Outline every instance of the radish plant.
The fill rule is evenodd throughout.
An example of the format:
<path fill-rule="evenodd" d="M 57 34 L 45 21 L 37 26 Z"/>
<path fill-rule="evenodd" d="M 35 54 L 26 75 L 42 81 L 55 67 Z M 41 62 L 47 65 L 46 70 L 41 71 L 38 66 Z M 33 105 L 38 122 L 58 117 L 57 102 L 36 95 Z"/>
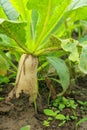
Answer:
<path fill-rule="evenodd" d="M 60 83 L 63 89 L 62 93 L 60 95 L 64 94 L 68 87 L 69 87 L 70 81 L 70 76 L 68 68 L 65 63 L 64 60 L 60 59 L 60 57 L 66 54 L 65 51 L 67 52 L 68 51 L 62 43 L 64 43 L 59 39 L 55 37 L 57 36 L 61 36 L 61 34 L 65 31 L 63 30 L 59 31 L 60 28 L 63 27 L 62 24 L 65 19 L 65 17 L 70 16 L 65 12 L 70 11 L 71 11 L 72 7 L 68 6 L 71 4 L 72 6 L 72 1 L 70 0 L 53 0 L 55 1 L 49 0 L 42 0 L 44 1 L 36 0 L 7 0 L 0 0 L 0 34 L 1 34 L 8 37 L 10 41 L 10 46 L 6 45 L 8 48 L 8 50 L 12 48 L 13 50 L 12 49 L 13 53 L 16 49 L 21 55 L 21 57 L 19 63 L 18 71 L 16 79 L 16 84 L 12 91 L 10 92 L 8 96 L 7 101 L 11 99 L 15 94 L 17 98 L 19 97 L 21 92 L 25 92 L 24 93 L 29 95 L 30 97 L 28 102 L 33 103 L 36 98 L 38 93 L 37 72 L 41 70 L 42 68 L 48 66 L 46 65 L 51 64 L 56 70 L 58 74 L 60 79 Z M 40 67 L 40 57 L 43 56 L 44 58 L 44 62 Z M 78 54 L 76 48 L 74 54 L 75 58 L 78 58 Z M 48 40 L 51 38 L 51 41 Z M 3 42 L 3 46 L 5 45 Z M 69 51 L 72 52 L 72 50 Z"/>

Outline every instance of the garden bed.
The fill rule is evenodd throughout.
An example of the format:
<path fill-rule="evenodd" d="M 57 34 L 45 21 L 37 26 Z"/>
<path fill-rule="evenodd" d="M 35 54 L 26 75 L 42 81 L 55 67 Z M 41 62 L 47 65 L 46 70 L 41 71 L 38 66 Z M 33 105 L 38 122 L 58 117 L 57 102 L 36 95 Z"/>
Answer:
<path fill-rule="evenodd" d="M 51 122 L 49 127 L 43 126 L 43 121 L 47 118 L 43 113 L 43 109 L 48 107 L 47 104 L 46 96 L 45 98 L 44 95 L 48 95 L 48 91 L 46 90 L 44 90 L 42 96 L 42 104 L 36 103 L 38 104 L 38 108 L 40 108 L 42 109 L 38 109 L 38 111 L 36 114 L 33 106 L 29 106 L 29 101 L 27 96 L 26 95 L 22 95 L 19 99 L 13 99 L 11 100 L 11 104 L 6 104 L 5 101 L 1 101 L 0 104 L 0 130 L 20 130 L 23 126 L 30 125 L 31 129 L 32 130 L 75 130 L 76 126 L 76 121 L 74 120 L 67 121 L 64 125 L 59 127 L 58 124 L 59 122 L 56 120 L 54 120 Z M 84 80 L 84 77 L 82 80 L 82 78 L 77 81 L 77 85 L 75 85 L 72 89 L 72 91 L 70 95 L 68 95 L 68 97 L 74 99 L 74 100 L 77 104 L 77 100 L 86 101 L 87 97 L 87 76 Z M 86 107 L 82 109 L 80 105 L 78 105 L 76 110 L 76 114 L 79 120 L 84 117 L 87 117 L 87 109 Z M 6 97 L 8 93 L 12 87 L 9 85 L 4 85 L 3 87 L 3 91 L 0 92 L 0 94 L 2 97 Z M 78 130 L 87 130 L 87 122 L 83 122 L 79 127 Z M 71 109 L 66 109 L 65 108 L 64 113 L 70 113 L 71 111 Z M 42 105 L 42 108 L 41 107 L 40 105 Z"/>

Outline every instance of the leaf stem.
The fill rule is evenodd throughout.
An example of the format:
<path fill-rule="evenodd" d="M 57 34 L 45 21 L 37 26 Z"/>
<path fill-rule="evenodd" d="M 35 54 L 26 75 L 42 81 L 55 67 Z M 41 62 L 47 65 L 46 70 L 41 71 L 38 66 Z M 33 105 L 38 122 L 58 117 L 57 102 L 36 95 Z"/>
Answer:
<path fill-rule="evenodd" d="M 46 62 L 44 63 L 38 68 L 38 73 L 40 71 L 50 63 Z"/>
<path fill-rule="evenodd" d="M 38 56 L 44 53 L 47 53 L 51 51 L 56 51 L 62 48 L 56 47 L 49 47 L 51 48 L 42 49 L 34 53 L 35 56 Z"/>

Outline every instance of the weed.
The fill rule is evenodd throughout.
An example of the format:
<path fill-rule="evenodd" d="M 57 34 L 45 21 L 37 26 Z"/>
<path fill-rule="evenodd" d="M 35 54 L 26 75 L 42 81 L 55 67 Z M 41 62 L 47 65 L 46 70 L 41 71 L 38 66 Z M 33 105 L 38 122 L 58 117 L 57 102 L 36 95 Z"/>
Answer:
<path fill-rule="evenodd" d="M 64 125 L 67 121 L 72 120 L 77 120 L 77 117 L 75 111 L 77 107 L 77 103 L 76 105 L 75 102 L 73 99 L 69 99 L 68 97 L 68 99 L 64 97 L 59 97 L 55 99 L 52 103 L 49 109 L 44 109 L 44 113 L 48 118 L 46 121 L 45 119 L 45 123 L 47 120 L 47 123 L 48 121 L 50 126 L 50 123 L 52 120 L 57 120 L 61 121 L 58 126 L 60 126 Z M 67 108 L 68 111 L 70 111 L 64 114 L 64 110 L 65 112 Z M 43 123 L 43 125 L 45 125 L 44 121 Z M 51 120 L 48 120 L 50 119 L 51 117 Z"/>

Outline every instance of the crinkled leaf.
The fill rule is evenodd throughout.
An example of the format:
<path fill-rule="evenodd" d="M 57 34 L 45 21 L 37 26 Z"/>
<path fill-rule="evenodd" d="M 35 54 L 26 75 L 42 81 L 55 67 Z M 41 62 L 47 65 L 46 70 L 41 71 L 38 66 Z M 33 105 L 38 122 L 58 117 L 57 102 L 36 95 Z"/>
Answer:
<path fill-rule="evenodd" d="M 87 46 L 86 46 L 82 48 L 82 52 L 80 56 L 80 60 L 79 65 L 80 70 L 84 73 L 87 74 Z"/>
<path fill-rule="evenodd" d="M 60 83 L 61 83 L 63 89 L 63 93 L 66 91 L 69 85 L 70 81 L 70 76 L 68 68 L 65 63 L 64 60 L 61 59 L 54 56 L 50 57 L 47 57 L 48 60 L 50 64 L 54 67 L 58 74 L 60 79 Z"/>
<path fill-rule="evenodd" d="M 74 62 L 79 60 L 79 55 L 77 46 L 77 42 L 69 41 L 69 39 L 64 41 L 63 42 L 61 45 L 61 46 L 65 51 L 70 52 L 69 59 Z"/>
<path fill-rule="evenodd" d="M 18 16 L 18 13 L 17 12 L 13 7 L 9 0 L 0 0 L 0 4 L 8 18 L 8 19 L 13 20 L 17 20 Z"/>
<path fill-rule="evenodd" d="M 52 46 L 53 47 L 54 46 L 58 46 L 56 47 L 61 48 L 61 43 L 62 43 L 60 39 L 54 35 L 51 35 L 50 38 L 50 42 Z"/>
<path fill-rule="evenodd" d="M 9 21 L 1 19 L 0 20 L 0 32 L 1 34 L 5 34 L 9 37 L 13 39 L 19 46 L 25 50 L 26 50 L 25 46 L 24 45 L 26 41 L 25 36 L 26 35 L 25 30 L 26 23 L 24 22 L 17 22 Z"/>

